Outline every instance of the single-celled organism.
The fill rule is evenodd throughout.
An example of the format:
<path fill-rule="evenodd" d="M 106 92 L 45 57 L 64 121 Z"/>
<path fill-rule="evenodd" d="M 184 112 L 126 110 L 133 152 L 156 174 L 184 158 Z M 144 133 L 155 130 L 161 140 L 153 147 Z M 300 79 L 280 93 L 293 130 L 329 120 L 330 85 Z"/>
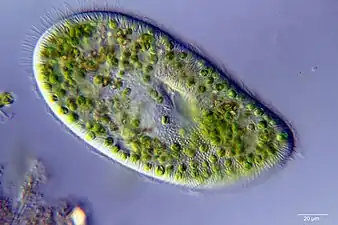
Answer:
<path fill-rule="evenodd" d="M 13 104 L 15 100 L 13 93 L 2 91 L 4 92 L 0 92 L 0 122 L 3 123 L 13 118 L 14 114 L 11 113 L 9 114 L 4 111 L 4 108 L 9 106 Z"/>
<path fill-rule="evenodd" d="M 101 154 L 119 163 L 153 179 L 190 188 L 203 189 L 226 186 L 240 180 L 252 178 L 267 169 L 282 163 L 291 156 L 294 149 L 294 136 L 290 126 L 276 114 L 238 84 L 224 71 L 213 62 L 188 44 L 183 42 L 159 27 L 149 22 L 128 14 L 115 11 L 91 10 L 66 16 L 51 26 L 39 38 L 34 48 L 33 61 L 34 77 L 41 95 L 57 118 L 75 134 L 96 149 Z"/>
<path fill-rule="evenodd" d="M 0 95 L 0 108 L 5 107 L 3 106 L 8 106 L 12 104 L 13 104 L 15 99 L 13 94 L 9 92 L 1 92 Z"/>

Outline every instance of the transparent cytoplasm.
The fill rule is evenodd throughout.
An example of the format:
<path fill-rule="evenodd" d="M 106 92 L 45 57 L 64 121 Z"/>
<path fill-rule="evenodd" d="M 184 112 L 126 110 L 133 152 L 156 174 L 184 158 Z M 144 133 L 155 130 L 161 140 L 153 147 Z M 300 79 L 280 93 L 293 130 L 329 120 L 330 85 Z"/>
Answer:
<path fill-rule="evenodd" d="M 35 48 L 33 60 L 34 74 L 39 89 L 43 97 L 58 119 L 62 122 L 74 133 L 96 149 L 101 154 L 143 174 L 161 181 L 193 188 L 204 188 L 208 189 L 218 186 L 226 186 L 242 179 L 247 179 L 256 175 L 288 158 L 293 149 L 293 136 L 291 130 L 283 120 L 240 87 L 212 62 L 188 45 L 182 42 L 158 27 L 129 15 L 114 12 L 92 11 L 73 15 L 55 24 L 41 36 Z"/>

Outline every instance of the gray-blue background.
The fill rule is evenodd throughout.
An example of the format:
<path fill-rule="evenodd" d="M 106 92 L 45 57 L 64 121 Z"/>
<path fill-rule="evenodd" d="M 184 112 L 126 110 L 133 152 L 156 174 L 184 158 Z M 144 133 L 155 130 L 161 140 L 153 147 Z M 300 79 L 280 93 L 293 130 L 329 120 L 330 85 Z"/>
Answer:
<path fill-rule="evenodd" d="M 135 173 L 126 171 L 91 153 L 82 142 L 76 140 L 61 128 L 47 112 L 46 108 L 41 99 L 37 99 L 28 75 L 19 66 L 21 43 L 32 25 L 39 24 L 39 18 L 54 6 L 62 6 L 62 1 L 30 0 L 11 0 L 2 2 L 0 9 L 0 89 L 14 91 L 18 97 L 17 101 L 10 111 L 16 112 L 16 118 L 0 127 L 1 156 L 0 161 L 8 161 L 16 144 L 22 140 L 29 151 L 44 159 L 52 176 L 47 186 L 47 195 L 52 197 L 72 195 L 83 197 L 92 203 L 95 224 L 100 225 L 242 225 L 293 225 L 304 224 L 298 213 L 328 213 L 328 217 L 324 217 L 316 224 L 331 225 L 338 224 L 338 184 L 337 180 L 338 160 L 337 116 L 338 102 L 338 0 L 170 0 L 120 0 L 120 6 L 126 9 L 148 17 L 173 30 L 187 41 L 197 43 L 230 69 L 235 77 L 242 81 L 267 102 L 275 107 L 291 122 L 298 133 L 300 148 L 304 153 L 304 158 L 290 163 L 287 168 L 268 181 L 243 191 L 236 195 L 211 195 L 198 197 L 183 193 L 173 186 L 148 183 L 138 178 Z M 318 67 L 316 71 L 311 71 L 314 66 Z"/>

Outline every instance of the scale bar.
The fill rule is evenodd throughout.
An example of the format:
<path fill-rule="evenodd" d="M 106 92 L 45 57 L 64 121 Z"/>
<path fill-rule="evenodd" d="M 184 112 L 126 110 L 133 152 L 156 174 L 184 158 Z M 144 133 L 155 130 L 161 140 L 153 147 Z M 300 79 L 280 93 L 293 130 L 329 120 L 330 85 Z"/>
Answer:
<path fill-rule="evenodd" d="M 328 216 L 328 214 L 296 214 L 299 216 Z"/>

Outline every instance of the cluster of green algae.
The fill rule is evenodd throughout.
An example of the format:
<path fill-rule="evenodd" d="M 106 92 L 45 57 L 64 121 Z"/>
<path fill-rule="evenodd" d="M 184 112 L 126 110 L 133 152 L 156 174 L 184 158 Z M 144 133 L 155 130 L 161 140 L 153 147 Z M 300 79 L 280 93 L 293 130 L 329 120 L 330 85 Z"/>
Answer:
<path fill-rule="evenodd" d="M 8 106 L 14 103 L 15 99 L 12 93 L 4 91 L 0 93 L 0 109 L 6 106 Z"/>
<path fill-rule="evenodd" d="M 41 91 L 48 103 L 60 118 L 67 119 L 67 125 L 82 133 L 88 143 L 96 143 L 100 151 L 117 161 L 142 173 L 169 182 L 194 187 L 211 187 L 217 184 L 223 184 L 256 174 L 268 167 L 276 164 L 284 157 L 288 144 L 288 134 L 278 127 L 275 120 L 251 98 L 234 86 L 204 59 L 198 56 L 195 52 L 184 47 L 164 32 L 149 24 L 121 14 L 97 12 L 88 12 L 71 17 L 55 25 L 43 35 L 38 43 L 34 61 L 35 75 Z"/>
<path fill-rule="evenodd" d="M 10 92 L 5 91 L 1 91 L 3 92 L 0 92 L 0 119 L 1 123 L 4 123 L 6 119 L 7 120 L 11 119 L 13 116 L 13 114 L 7 114 L 4 109 L 6 107 L 8 107 L 14 103 L 15 99 L 14 94 Z"/>

